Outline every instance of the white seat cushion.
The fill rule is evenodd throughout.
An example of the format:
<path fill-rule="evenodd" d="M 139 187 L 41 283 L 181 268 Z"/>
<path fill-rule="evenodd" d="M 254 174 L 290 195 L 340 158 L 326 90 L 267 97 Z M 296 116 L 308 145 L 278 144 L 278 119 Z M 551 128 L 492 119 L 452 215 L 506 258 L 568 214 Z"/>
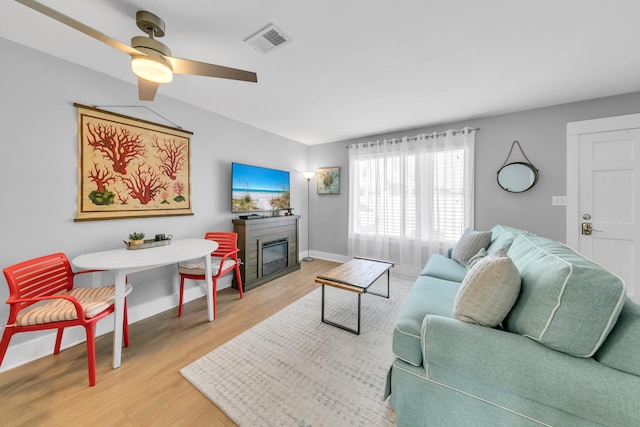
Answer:
<path fill-rule="evenodd" d="M 16 320 L 16 324 L 20 326 L 34 325 L 54 322 L 74 320 L 78 319 L 75 307 L 72 302 L 62 298 L 58 298 L 29 310 L 24 311 L 19 314 Z M 80 302 L 85 314 L 85 318 L 92 318 L 108 308 L 112 305 L 115 297 L 115 285 L 93 288 L 75 288 L 65 294 L 75 298 Z M 129 293 L 131 289 L 131 285 L 127 284 L 125 295 Z"/>
<path fill-rule="evenodd" d="M 200 258 L 194 260 L 186 261 L 179 263 L 179 274 L 198 275 L 205 275 L 205 263 L 204 258 Z M 212 271 L 212 276 L 216 276 L 220 269 L 221 257 L 211 257 Z M 235 260 L 231 258 L 227 258 L 224 262 L 222 266 L 223 271 L 228 269 L 232 267 L 236 264 Z"/>

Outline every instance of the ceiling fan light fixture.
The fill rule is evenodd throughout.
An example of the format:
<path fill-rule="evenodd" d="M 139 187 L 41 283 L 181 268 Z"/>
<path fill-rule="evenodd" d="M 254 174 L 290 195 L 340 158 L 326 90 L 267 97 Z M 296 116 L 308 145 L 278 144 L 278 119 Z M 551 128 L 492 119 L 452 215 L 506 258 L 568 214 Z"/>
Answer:
<path fill-rule="evenodd" d="M 131 46 L 140 52 L 145 55 L 132 55 L 131 67 L 134 73 L 139 77 L 152 82 L 160 84 L 171 82 L 173 77 L 173 69 L 171 63 L 164 57 L 171 57 L 171 52 L 167 46 L 160 42 L 150 37 L 136 36 L 131 39 Z"/>
<path fill-rule="evenodd" d="M 139 77 L 155 83 L 162 84 L 171 82 L 173 78 L 173 73 L 171 67 L 168 62 L 161 58 L 152 58 L 148 56 L 132 56 L 131 66 L 134 73 Z"/>
<path fill-rule="evenodd" d="M 173 73 L 195 75 L 251 82 L 258 82 L 256 73 L 244 70 L 196 61 L 172 57 L 170 49 L 165 45 L 154 38 L 165 36 L 165 22 L 153 13 L 146 11 L 137 11 L 136 16 L 136 24 L 149 37 L 139 36 L 133 37 L 129 46 L 98 31 L 35 0 L 15 0 L 25 6 L 84 34 L 124 53 L 131 56 L 131 68 L 138 78 L 138 84 L 139 100 L 153 101 L 159 85 L 171 82 L 173 78 Z M 280 39 L 276 36 L 276 40 L 272 40 L 272 44 L 277 44 Z"/>

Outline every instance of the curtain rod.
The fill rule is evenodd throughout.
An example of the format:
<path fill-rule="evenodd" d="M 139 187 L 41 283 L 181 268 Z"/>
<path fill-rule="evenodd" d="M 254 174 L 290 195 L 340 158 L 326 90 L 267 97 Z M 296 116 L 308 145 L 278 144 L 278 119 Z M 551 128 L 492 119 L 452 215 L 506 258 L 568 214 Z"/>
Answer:
<path fill-rule="evenodd" d="M 377 144 L 386 143 L 388 144 L 399 143 L 406 139 L 408 141 L 414 141 L 423 136 L 426 139 L 434 138 L 442 136 L 446 136 L 447 132 L 451 132 L 454 136 L 458 133 L 469 133 L 481 130 L 478 126 L 477 128 L 467 128 L 455 130 L 449 130 L 439 133 L 435 132 L 428 134 L 422 134 L 410 137 L 396 138 L 390 139 L 386 139 L 382 141 L 371 141 L 364 144 Z M 345 147 L 349 149 L 353 147 L 358 144 L 351 144 Z"/>

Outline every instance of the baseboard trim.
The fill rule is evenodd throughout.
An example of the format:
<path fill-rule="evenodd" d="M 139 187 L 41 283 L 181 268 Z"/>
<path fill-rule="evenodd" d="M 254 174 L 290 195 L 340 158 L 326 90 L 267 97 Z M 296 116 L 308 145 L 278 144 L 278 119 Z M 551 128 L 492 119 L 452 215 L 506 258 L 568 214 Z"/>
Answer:
<path fill-rule="evenodd" d="M 353 257 L 342 255 L 324 252 L 316 251 L 309 251 L 309 256 L 312 258 L 316 258 L 330 261 L 343 263 L 347 262 L 353 258 Z M 303 251 L 305 252 L 299 254 L 299 258 L 301 259 L 307 256 L 307 251 Z"/>

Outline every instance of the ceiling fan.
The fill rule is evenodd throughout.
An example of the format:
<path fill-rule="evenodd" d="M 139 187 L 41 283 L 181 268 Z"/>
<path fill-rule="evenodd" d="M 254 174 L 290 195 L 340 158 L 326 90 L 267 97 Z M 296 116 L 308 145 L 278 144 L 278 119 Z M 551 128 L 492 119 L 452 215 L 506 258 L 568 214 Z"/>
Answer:
<path fill-rule="evenodd" d="M 168 47 L 154 38 L 165 36 L 165 26 L 164 21 L 152 13 L 145 11 L 138 11 L 136 15 L 137 26 L 149 36 L 134 36 L 129 46 L 36 1 L 30 0 L 15 0 L 20 3 L 102 42 L 132 57 L 131 64 L 133 72 L 138 76 L 139 100 L 153 101 L 159 85 L 171 82 L 174 74 L 186 74 L 222 78 L 252 82 L 257 82 L 257 75 L 253 72 L 217 65 L 173 57 Z"/>

